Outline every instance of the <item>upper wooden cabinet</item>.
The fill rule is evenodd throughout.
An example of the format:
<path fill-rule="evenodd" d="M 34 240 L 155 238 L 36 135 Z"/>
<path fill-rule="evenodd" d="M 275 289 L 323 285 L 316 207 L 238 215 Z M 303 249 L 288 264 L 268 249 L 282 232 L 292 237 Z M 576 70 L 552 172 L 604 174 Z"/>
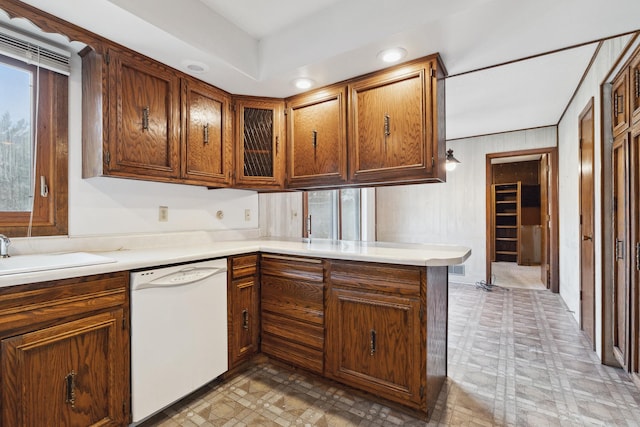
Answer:
<path fill-rule="evenodd" d="M 83 50 L 83 177 L 105 175 L 157 180 L 167 180 L 179 178 L 179 116 L 179 95 L 180 81 L 178 76 L 170 69 L 132 53 L 110 49 L 103 55 L 88 49 Z"/>
<path fill-rule="evenodd" d="M 349 124 L 350 132 L 349 149 L 350 160 L 349 180 L 355 184 L 368 183 L 445 181 L 444 106 L 444 70 L 438 56 L 434 56 L 407 63 L 354 81 L 349 84 Z"/>
<path fill-rule="evenodd" d="M 630 98 L 631 106 L 632 122 L 635 123 L 640 121 L 640 50 L 635 56 L 630 65 L 630 78 L 631 82 L 630 87 Z"/>
<path fill-rule="evenodd" d="M 282 136 L 284 101 L 277 99 L 242 97 L 235 97 L 233 101 L 235 114 L 235 155 L 234 186 L 243 188 L 279 190 L 283 188 L 284 180 L 284 142 Z"/>
<path fill-rule="evenodd" d="M 230 111 L 230 96 L 224 92 L 194 79 L 182 78 L 182 139 L 182 178 L 197 184 L 206 183 L 216 186 L 226 186 L 230 184 L 232 165 L 232 123 Z"/>
<path fill-rule="evenodd" d="M 612 124 L 614 137 L 615 136 L 628 129 L 629 125 L 629 69 L 625 68 L 622 73 L 619 74 L 613 82 L 612 87 L 612 109 Z"/>
<path fill-rule="evenodd" d="M 346 86 L 333 86 L 287 99 L 287 187 L 292 188 L 317 187 L 325 185 L 334 185 L 345 184 L 347 177 L 346 101 Z"/>

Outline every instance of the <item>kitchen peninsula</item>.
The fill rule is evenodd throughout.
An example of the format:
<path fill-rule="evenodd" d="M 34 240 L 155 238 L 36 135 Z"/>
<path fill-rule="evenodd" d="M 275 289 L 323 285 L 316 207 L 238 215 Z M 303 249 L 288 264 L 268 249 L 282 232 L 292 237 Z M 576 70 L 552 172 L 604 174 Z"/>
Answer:
<path fill-rule="evenodd" d="M 82 384 L 80 372 L 65 378 L 69 391 L 82 388 L 83 400 L 76 403 L 104 413 L 96 415 L 96 420 L 110 419 L 113 425 L 126 425 L 130 419 L 129 374 L 129 312 L 137 308 L 129 306 L 128 275 L 129 271 L 215 258 L 228 258 L 228 321 L 229 367 L 242 369 L 242 364 L 259 352 L 278 360 L 400 404 L 426 417 L 430 415 L 446 376 L 447 314 L 447 266 L 463 263 L 471 254 L 468 248 L 450 245 L 389 244 L 379 242 L 257 240 L 196 243 L 188 246 L 163 245 L 95 252 L 109 261 L 98 264 L 12 274 L 0 274 L 0 338 L 11 356 L 1 373 L 14 372 L 10 380 L 2 384 L 2 411 L 7 422 L 19 420 L 20 414 L 33 413 L 39 402 L 15 392 L 19 384 L 27 386 L 30 377 L 28 370 L 16 368 L 12 363 L 21 364 L 18 354 L 48 333 L 65 337 L 74 335 L 63 329 L 68 326 L 84 331 L 88 320 L 103 326 L 108 349 L 104 351 L 113 360 L 99 361 L 108 367 L 104 378 L 96 377 L 92 381 L 103 381 L 106 392 L 96 393 L 103 386 Z M 254 282 L 260 304 L 232 310 L 237 294 L 233 284 Z M 233 361 L 231 356 L 241 353 L 234 346 L 246 341 L 238 338 L 244 333 L 250 341 L 260 337 L 262 343 Z M 54 380 L 38 382 L 41 387 L 58 387 Z M 109 383 L 109 379 L 114 373 L 124 380 Z M 87 347 L 83 350 L 94 355 L 102 352 Z M 249 327 L 249 319 L 257 321 L 258 328 Z M 11 407 L 17 408 L 13 415 L 5 410 Z M 97 341 L 87 346 L 102 346 Z M 31 255 L 14 255 L 15 259 Z"/>

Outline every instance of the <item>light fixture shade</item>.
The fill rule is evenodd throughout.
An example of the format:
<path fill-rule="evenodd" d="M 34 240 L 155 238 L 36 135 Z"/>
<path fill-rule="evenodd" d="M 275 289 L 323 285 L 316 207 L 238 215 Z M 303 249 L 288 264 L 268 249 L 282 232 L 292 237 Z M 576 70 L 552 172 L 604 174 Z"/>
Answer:
<path fill-rule="evenodd" d="M 455 169 L 457 165 L 457 164 L 461 163 L 459 160 L 454 157 L 452 148 L 447 150 L 446 163 L 446 169 L 447 171 L 451 171 Z"/>
<path fill-rule="evenodd" d="M 403 59 L 407 54 L 407 52 L 404 48 L 398 47 L 395 48 L 387 49 L 380 52 L 377 55 L 379 59 L 386 63 L 394 63 L 399 61 Z"/>
<path fill-rule="evenodd" d="M 312 79 L 306 78 L 298 78 L 293 81 L 293 84 L 299 89 L 307 89 L 311 88 L 314 84 L 315 83 Z"/>

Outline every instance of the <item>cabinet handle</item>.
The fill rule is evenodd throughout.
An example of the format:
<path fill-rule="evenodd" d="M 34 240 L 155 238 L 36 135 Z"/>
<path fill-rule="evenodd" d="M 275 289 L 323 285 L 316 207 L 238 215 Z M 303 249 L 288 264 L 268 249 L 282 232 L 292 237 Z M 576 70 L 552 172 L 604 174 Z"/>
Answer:
<path fill-rule="evenodd" d="M 614 103 L 614 108 L 616 115 L 623 114 L 624 112 L 624 95 L 617 95 L 616 93 Z"/>
<path fill-rule="evenodd" d="M 636 255 L 635 253 L 636 269 L 638 271 L 640 271 L 640 242 L 636 243 Z"/>
<path fill-rule="evenodd" d="M 209 142 L 209 125 L 208 123 L 203 126 L 203 142 L 204 144 L 208 144 Z"/>
<path fill-rule="evenodd" d="M 593 239 L 592 235 L 583 235 L 583 241 L 593 241 Z"/>
<path fill-rule="evenodd" d="M 142 113 L 142 127 L 143 131 L 149 129 L 149 116 L 150 110 L 148 106 L 146 107 L 144 107 Z"/>
<path fill-rule="evenodd" d="M 75 385 L 76 372 L 72 370 L 70 373 L 65 376 L 66 388 L 66 398 L 65 403 L 70 404 L 72 408 L 75 408 Z"/>
<path fill-rule="evenodd" d="M 386 136 L 390 136 L 390 116 L 387 114 L 385 114 L 384 119 L 384 135 Z"/>
<path fill-rule="evenodd" d="M 615 255 L 616 259 L 621 260 L 619 259 L 624 259 L 624 240 L 620 240 L 616 238 L 615 241 Z"/>
<path fill-rule="evenodd" d="M 243 321 L 242 325 L 243 329 L 248 330 L 249 328 L 249 316 L 248 309 L 244 309 L 242 312 Z"/>
<path fill-rule="evenodd" d="M 371 329 L 370 334 L 370 355 L 372 356 L 375 354 L 376 350 L 376 333 L 375 329 Z"/>
<path fill-rule="evenodd" d="M 317 132 L 318 131 L 314 130 L 312 132 L 312 144 L 315 150 L 317 146 Z"/>
<path fill-rule="evenodd" d="M 276 155 L 278 155 L 279 151 L 280 142 L 279 140 L 279 136 L 276 136 Z"/>

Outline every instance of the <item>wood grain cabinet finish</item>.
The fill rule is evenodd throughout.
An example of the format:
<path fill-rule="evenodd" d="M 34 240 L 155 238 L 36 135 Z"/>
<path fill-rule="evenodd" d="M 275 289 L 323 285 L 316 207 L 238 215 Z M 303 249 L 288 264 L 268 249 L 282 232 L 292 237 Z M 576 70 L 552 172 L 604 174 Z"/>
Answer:
<path fill-rule="evenodd" d="M 331 378 L 415 409 L 426 414 L 433 409 L 446 375 L 446 340 L 447 286 L 446 267 L 430 267 L 404 266 L 345 261 L 331 261 L 329 267 L 326 324 L 327 333 L 326 352 L 327 358 L 326 375 Z"/>
<path fill-rule="evenodd" d="M 261 295 L 262 337 L 261 348 L 263 353 L 291 364 L 319 374 L 324 373 L 324 261 L 316 259 L 263 254 L 261 258 Z"/>
<path fill-rule="evenodd" d="M 285 148 L 283 139 L 284 109 L 284 100 L 265 98 L 241 97 L 234 97 L 233 101 L 235 136 L 235 156 L 234 187 L 263 190 L 275 190 L 282 189 L 284 184 Z"/>
<path fill-rule="evenodd" d="M 228 302 L 229 352 L 229 364 L 230 370 L 248 359 L 259 351 L 260 317 L 259 307 L 260 285 L 258 274 L 258 254 L 252 254 L 229 258 Z"/>
<path fill-rule="evenodd" d="M 630 67 L 630 97 L 631 107 L 632 123 L 636 123 L 640 122 L 640 50 L 638 50 L 635 55 L 631 62 Z"/>
<path fill-rule="evenodd" d="M 227 186 L 231 184 L 231 175 L 233 159 L 232 123 L 230 109 L 231 100 L 228 94 L 211 86 L 194 79 L 182 78 L 182 136 L 181 177 L 195 184 L 207 184 L 213 186 Z"/>
<path fill-rule="evenodd" d="M 345 184 L 347 179 L 346 96 L 346 86 L 333 86 L 287 99 L 287 188 L 307 188 Z"/>
<path fill-rule="evenodd" d="M 178 178 L 180 173 L 179 107 L 180 79 L 174 71 L 160 64 L 128 51 L 109 49 L 103 54 L 86 48 L 83 53 L 83 177 L 105 175 L 152 180 L 169 181 Z"/>
<path fill-rule="evenodd" d="M 395 67 L 349 83 L 349 126 L 350 130 L 349 149 L 349 178 L 352 183 L 381 184 L 391 182 L 406 182 L 445 181 L 444 161 L 445 138 L 444 115 L 444 70 L 437 55 Z"/>
<path fill-rule="evenodd" d="M 612 84 L 612 106 L 611 104 L 613 134 L 616 136 L 629 129 L 629 69 L 625 68 L 623 72 L 616 77 Z"/>
<path fill-rule="evenodd" d="M 128 300 L 128 273 L 122 272 L 103 275 L 11 287 L 0 290 L 1 399 L 2 425 L 11 426 L 126 426 L 130 420 L 130 400 Z"/>

